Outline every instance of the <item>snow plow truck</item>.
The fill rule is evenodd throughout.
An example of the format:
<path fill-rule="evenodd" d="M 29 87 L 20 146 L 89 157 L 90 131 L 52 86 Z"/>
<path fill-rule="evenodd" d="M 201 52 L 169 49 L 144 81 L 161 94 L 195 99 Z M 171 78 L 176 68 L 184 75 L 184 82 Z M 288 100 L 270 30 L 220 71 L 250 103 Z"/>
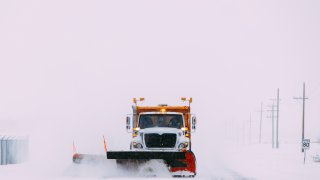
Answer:
<path fill-rule="evenodd" d="M 117 166 L 127 169 L 131 169 L 147 162 L 150 160 L 162 160 L 167 166 L 169 171 L 173 177 L 194 177 L 196 174 L 196 158 L 192 150 L 192 133 L 194 133 L 196 129 L 196 116 L 190 113 L 191 111 L 190 105 L 193 99 L 181 98 L 182 101 L 187 101 L 189 105 L 181 106 L 169 106 L 166 104 L 160 104 L 156 106 L 139 106 L 137 102 L 146 100 L 144 98 L 134 99 L 133 100 L 134 105 L 132 107 L 133 113 L 126 116 L 126 131 L 132 134 L 132 139 L 130 143 L 130 150 L 124 151 L 107 151 L 105 140 L 104 141 L 104 146 L 107 160 L 116 160 Z M 78 164 L 87 159 L 91 159 L 92 160 L 101 158 L 96 155 L 80 154 L 75 152 L 73 156 L 73 162 Z"/>

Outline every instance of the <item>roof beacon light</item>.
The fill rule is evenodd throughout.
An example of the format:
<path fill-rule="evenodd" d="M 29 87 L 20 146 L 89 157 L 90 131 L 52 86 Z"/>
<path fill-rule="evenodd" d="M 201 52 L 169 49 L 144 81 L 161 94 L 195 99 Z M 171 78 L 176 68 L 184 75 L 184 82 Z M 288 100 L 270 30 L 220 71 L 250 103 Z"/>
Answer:
<path fill-rule="evenodd" d="M 137 99 L 138 98 L 133 98 L 133 104 L 134 102 L 137 107 L 137 102 L 140 101 L 141 102 L 145 100 L 145 98 L 141 98 Z"/>
<path fill-rule="evenodd" d="M 188 100 L 186 97 L 182 97 L 181 100 L 184 101 L 188 101 L 189 103 L 189 107 L 190 105 L 191 104 L 193 100 L 192 101 L 192 97 L 191 96 Z"/>

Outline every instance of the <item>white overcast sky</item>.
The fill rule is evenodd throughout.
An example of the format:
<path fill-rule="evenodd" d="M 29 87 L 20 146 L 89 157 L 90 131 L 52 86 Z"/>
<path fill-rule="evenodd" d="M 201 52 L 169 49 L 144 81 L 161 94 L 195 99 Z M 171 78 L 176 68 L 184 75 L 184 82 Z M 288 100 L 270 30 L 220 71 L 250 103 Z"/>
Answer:
<path fill-rule="evenodd" d="M 159 1 L 134 1 L 124 0 L 110 1 L 56 0 L 52 1 L 34 0 L 0 0 L 0 121 L 8 127 L 0 129 L 7 132 L 12 126 L 16 126 L 15 130 L 25 134 L 40 133 L 45 137 L 66 137 L 95 136 L 106 135 L 114 147 L 128 147 L 128 139 L 120 139 L 125 135 L 124 124 L 124 116 L 131 111 L 132 97 L 146 97 L 146 104 L 167 103 L 171 105 L 180 104 L 180 96 L 194 97 L 193 112 L 198 115 L 199 121 L 197 135 L 198 139 L 213 132 L 217 138 L 222 139 L 228 136 L 234 139 L 240 136 L 244 122 L 247 129 L 251 112 L 253 124 L 253 139 L 257 141 L 257 136 L 260 102 L 266 106 L 271 104 L 270 98 L 276 98 L 276 88 L 280 88 L 280 141 L 299 141 L 301 130 L 301 102 L 293 100 L 293 96 L 302 96 L 302 82 L 306 82 L 306 91 L 308 98 L 306 108 L 306 131 L 308 137 L 315 138 L 320 136 L 320 33 L 320 0 L 277 0 L 255 1 L 248 0 L 182 1 L 163 0 Z M 271 121 L 264 114 L 263 141 L 270 141 Z"/>

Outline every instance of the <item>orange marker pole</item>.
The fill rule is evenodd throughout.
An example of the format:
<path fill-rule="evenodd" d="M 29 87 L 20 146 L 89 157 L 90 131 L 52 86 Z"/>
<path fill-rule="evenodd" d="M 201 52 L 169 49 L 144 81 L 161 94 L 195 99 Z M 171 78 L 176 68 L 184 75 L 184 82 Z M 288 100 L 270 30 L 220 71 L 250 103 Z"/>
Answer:
<path fill-rule="evenodd" d="M 105 137 L 103 135 L 104 144 L 104 148 L 106 154 L 107 152 L 107 147 Z"/>

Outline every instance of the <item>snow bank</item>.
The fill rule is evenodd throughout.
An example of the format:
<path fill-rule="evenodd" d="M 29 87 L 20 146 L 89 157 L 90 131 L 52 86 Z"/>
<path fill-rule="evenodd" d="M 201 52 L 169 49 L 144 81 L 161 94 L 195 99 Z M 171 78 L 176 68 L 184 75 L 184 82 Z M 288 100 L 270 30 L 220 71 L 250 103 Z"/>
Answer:
<path fill-rule="evenodd" d="M 270 145 L 263 144 L 265 145 L 250 145 L 243 147 L 239 146 L 235 146 L 226 151 L 223 158 L 228 167 L 241 174 L 249 178 L 263 180 L 271 180 L 269 179 L 278 180 L 286 179 L 295 180 L 308 179 L 312 180 L 320 179 L 320 163 L 313 162 L 312 157 L 316 153 L 312 150 L 317 148 L 313 144 L 314 148 L 307 152 L 306 164 L 303 163 L 303 155 L 300 144 L 281 144 L 279 149 L 272 149 Z"/>

